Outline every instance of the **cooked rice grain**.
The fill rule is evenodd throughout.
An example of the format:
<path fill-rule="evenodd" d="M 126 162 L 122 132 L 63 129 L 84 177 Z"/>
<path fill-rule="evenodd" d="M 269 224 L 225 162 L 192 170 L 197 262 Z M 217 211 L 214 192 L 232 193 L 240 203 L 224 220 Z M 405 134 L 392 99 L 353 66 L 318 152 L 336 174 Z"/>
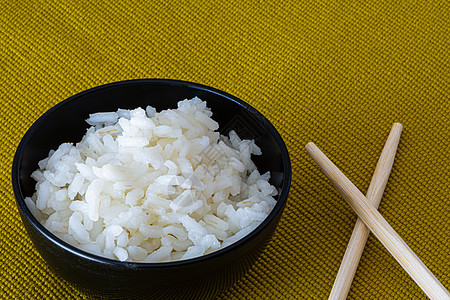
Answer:
<path fill-rule="evenodd" d="M 64 143 L 39 163 L 39 168 L 31 176 L 37 181 L 36 193 L 25 201 L 31 211 L 47 229 L 70 244 L 91 253 L 122 261 L 157 262 L 194 258 L 217 250 L 241 239 L 257 227 L 267 216 L 275 205 L 276 188 L 269 184 L 270 173 L 260 174 L 251 159 L 251 155 L 260 155 L 261 151 L 253 141 L 240 139 L 234 131 L 229 132 L 229 137 L 222 136 L 216 131 L 219 127 L 206 103 L 198 98 L 178 102 L 178 109 L 169 109 L 158 112 L 151 107 L 91 114 L 86 121 L 91 126 L 78 144 Z"/>

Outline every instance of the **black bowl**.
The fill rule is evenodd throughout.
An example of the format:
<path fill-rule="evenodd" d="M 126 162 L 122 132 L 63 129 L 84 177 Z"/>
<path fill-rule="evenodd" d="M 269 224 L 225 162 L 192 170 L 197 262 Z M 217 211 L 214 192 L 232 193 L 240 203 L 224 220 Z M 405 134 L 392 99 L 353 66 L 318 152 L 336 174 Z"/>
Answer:
<path fill-rule="evenodd" d="M 236 282 L 250 267 L 273 233 L 280 218 L 288 196 L 291 178 L 291 166 L 288 152 L 282 138 L 270 122 L 261 114 L 248 104 L 226 93 L 210 87 L 182 81 L 155 79 L 144 79 L 118 82 L 93 88 L 73 96 L 53 107 L 37 120 L 26 133 L 19 145 L 13 161 L 12 178 L 13 188 L 21 217 L 30 236 L 37 250 L 56 274 L 83 289 L 95 290 L 115 296 L 155 298 L 156 297 L 211 298 Z M 189 260 L 163 263 L 144 263 L 122 262 L 97 256 L 78 249 L 59 239 L 42 226 L 32 214 L 24 201 L 24 197 L 31 196 L 35 191 L 35 182 L 29 175 L 38 168 L 38 161 L 48 156 L 49 149 L 55 149 L 63 142 L 78 142 L 85 133 L 87 126 L 85 121 L 90 113 L 106 111 L 115 111 L 119 108 L 130 109 L 150 105 L 159 110 L 177 107 L 177 102 L 184 99 L 190 99 L 196 96 L 205 100 L 213 113 L 213 117 L 220 125 L 219 131 L 224 135 L 233 128 L 241 138 L 253 139 L 262 150 L 262 156 L 254 156 L 254 161 L 260 172 L 271 171 L 271 183 L 279 190 L 276 206 L 263 223 L 247 236 L 232 245 L 213 253 Z"/>

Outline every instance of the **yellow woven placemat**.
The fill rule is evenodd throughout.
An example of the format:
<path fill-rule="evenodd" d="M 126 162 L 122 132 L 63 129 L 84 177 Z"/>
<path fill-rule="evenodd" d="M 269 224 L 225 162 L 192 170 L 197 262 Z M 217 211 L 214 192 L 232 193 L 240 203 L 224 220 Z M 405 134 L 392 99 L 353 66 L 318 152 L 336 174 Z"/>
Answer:
<path fill-rule="evenodd" d="M 292 157 L 293 181 L 288 204 L 275 236 L 261 258 L 244 278 L 220 298 L 273 299 L 285 298 L 324 299 L 330 291 L 356 217 L 349 207 L 333 189 L 304 151 L 306 142 L 314 141 L 364 193 L 392 123 L 401 122 L 404 128 L 394 167 L 379 210 L 448 290 L 450 286 L 449 215 L 449 114 L 449 5 L 447 1 L 306 1 L 100 1 L 47 1 L 2 1 L 0 8 L 1 133 L 0 226 L 1 298 L 34 299 L 97 298 L 101 296 L 81 293 L 53 274 L 33 247 L 18 215 L 10 180 L 12 159 L 20 139 L 32 123 L 49 108 L 71 95 L 94 86 L 120 80 L 139 78 L 168 78 L 192 81 L 213 86 L 235 95 L 254 106 L 270 119 L 283 136 Z M 349 299 L 425 299 L 423 293 L 375 238 L 370 236 L 349 295 Z"/>

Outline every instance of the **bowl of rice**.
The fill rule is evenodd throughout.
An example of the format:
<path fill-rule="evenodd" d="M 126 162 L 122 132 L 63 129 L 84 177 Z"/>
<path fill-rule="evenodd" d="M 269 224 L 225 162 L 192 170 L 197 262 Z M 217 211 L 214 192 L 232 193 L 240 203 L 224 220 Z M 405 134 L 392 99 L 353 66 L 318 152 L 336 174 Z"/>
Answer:
<path fill-rule="evenodd" d="M 112 83 L 87 90 L 71 97 L 51 108 L 32 125 L 20 142 L 13 161 L 12 182 L 18 208 L 25 227 L 37 250 L 55 273 L 81 289 L 95 290 L 114 297 L 211 298 L 235 283 L 255 261 L 275 230 L 287 200 L 291 178 L 291 166 L 288 152 L 282 138 L 271 123 L 258 111 L 240 99 L 219 90 L 190 82 L 160 79 L 139 79 Z"/>

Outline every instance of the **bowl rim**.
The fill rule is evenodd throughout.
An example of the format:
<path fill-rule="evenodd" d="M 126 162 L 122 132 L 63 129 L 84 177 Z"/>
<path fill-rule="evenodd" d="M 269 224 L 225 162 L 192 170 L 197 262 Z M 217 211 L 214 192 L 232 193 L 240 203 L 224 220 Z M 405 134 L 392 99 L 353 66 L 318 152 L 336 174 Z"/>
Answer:
<path fill-rule="evenodd" d="M 287 201 L 288 196 L 291 183 L 292 172 L 289 154 L 286 146 L 281 136 L 275 128 L 267 118 L 249 104 L 238 98 L 228 93 L 212 87 L 192 82 L 172 79 L 149 78 L 147 79 L 135 79 L 119 81 L 105 84 L 93 87 L 73 95 L 58 103 L 49 109 L 36 120 L 26 132 L 20 141 L 13 159 L 12 170 L 12 181 L 13 189 L 16 200 L 16 204 L 23 214 L 38 231 L 54 244 L 76 256 L 98 263 L 111 265 L 115 267 L 120 267 L 140 269 L 177 268 L 203 262 L 225 254 L 247 243 L 267 227 L 282 211 Z M 141 84 L 166 84 L 172 86 L 181 86 L 188 87 L 214 94 L 233 102 L 242 107 L 264 124 L 264 127 L 268 130 L 280 149 L 281 153 L 284 171 L 284 176 L 280 194 L 278 198 L 277 203 L 267 217 L 253 230 L 248 234 L 239 240 L 224 248 L 215 251 L 211 253 L 190 259 L 167 262 L 137 262 L 121 261 L 97 255 L 78 248 L 59 238 L 44 227 L 34 216 L 26 204 L 24 195 L 20 186 L 19 174 L 20 164 L 24 149 L 33 135 L 46 120 L 63 106 L 87 95 L 105 89 L 127 85 L 138 85 Z"/>

